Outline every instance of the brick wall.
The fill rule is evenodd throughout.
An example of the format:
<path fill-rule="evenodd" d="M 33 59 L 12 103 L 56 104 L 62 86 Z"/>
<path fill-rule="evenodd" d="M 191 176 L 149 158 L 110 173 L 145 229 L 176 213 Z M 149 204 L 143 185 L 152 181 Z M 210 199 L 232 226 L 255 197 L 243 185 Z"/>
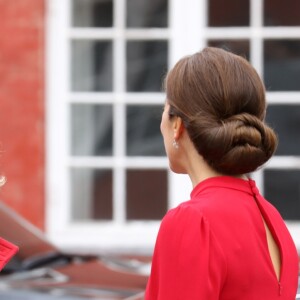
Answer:
<path fill-rule="evenodd" d="M 44 53 L 45 5 L 43 0 L 0 0 L 0 141 L 1 145 L 0 172 L 7 177 L 7 183 L 0 191 L 0 200 L 6 203 L 34 224 L 40 228 L 44 229 L 45 183 L 44 116 L 45 97 L 44 92 Z"/>

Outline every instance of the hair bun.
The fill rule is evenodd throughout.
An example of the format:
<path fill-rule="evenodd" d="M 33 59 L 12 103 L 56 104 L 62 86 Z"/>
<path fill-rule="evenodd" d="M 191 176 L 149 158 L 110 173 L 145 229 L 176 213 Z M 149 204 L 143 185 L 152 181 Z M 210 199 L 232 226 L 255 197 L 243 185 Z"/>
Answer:
<path fill-rule="evenodd" d="M 246 113 L 233 116 L 225 120 L 213 127 L 211 131 L 206 131 L 207 136 L 203 137 L 206 141 L 206 143 L 201 143 L 202 147 L 199 151 L 211 166 L 219 172 L 227 174 L 240 174 L 252 172 L 254 171 L 266 162 L 273 154 L 277 146 L 277 139 L 273 130 L 256 117 Z"/>
<path fill-rule="evenodd" d="M 265 87 L 257 72 L 246 59 L 221 49 L 208 47 L 199 52 L 181 59 L 167 75 L 165 84 L 168 102 L 177 116 L 181 117 L 190 138 L 198 152 L 211 167 L 224 174 L 237 175 L 254 171 L 271 157 L 277 146 L 277 139 L 275 133 L 264 122 L 266 107 Z"/>

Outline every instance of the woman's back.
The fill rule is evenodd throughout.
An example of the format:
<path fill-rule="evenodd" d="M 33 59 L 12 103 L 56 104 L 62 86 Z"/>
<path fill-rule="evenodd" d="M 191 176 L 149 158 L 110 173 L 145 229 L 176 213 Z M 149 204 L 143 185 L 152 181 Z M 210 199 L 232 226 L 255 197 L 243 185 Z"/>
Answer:
<path fill-rule="evenodd" d="M 249 299 L 262 300 L 291 300 L 295 299 L 298 275 L 298 256 L 292 240 L 278 212 L 260 196 L 253 181 L 248 181 L 230 177 L 216 177 L 204 181 L 193 189 L 191 200 L 182 204 L 168 214 L 163 222 L 158 238 L 156 253 L 160 253 L 153 262 L 153 272 L 158 274 L 160 284 L 156 296 L 148 294 L 146 299 L 194 299 L 245 300 Z M 279 278 L 276 274 L 269 250 L 266 232 L 262 215 L 273 237 L 282 259 Z M 155 290 L 149 281 L 150 290 Z M 173 282 L 173 288 L 170 287 Z"/>

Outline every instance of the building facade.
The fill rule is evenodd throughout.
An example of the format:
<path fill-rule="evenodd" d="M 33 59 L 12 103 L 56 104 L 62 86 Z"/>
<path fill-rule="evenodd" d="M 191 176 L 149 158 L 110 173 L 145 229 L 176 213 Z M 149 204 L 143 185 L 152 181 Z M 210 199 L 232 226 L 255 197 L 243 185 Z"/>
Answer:
<path fill-rule="evenodd" d="M 8 177 L 7 186 L 1 191 L 3 199 L 34 223 L 45 230 L 51 240 L 61 247 L 87 250 L 151 252 L 161 218 L 168 209 L 189 198 L 191 187 L 187 176 L 170 174 L 159 129 L 160 118 L 165 98 L 162 88 L 163 77 L 169 68 L 182 56 L 195 52 L 206 46 L 222 47 L 249 59 L 266 83 L 268 106 L 267 121 L 278 133 L 280 142 L 276 154 L 266 166 L 252 175 L 265 196 L 279 209 L 286 221 L 299 248 L 300 245 L 300 2 L 296 0 L 281 1 L 261 0 L 224 1 L 212 0 L 48 0 L 45 4 L 41 1 L 26 0 L 23 4 L 5 4 L 8 15 L 15 18 L 10 26 L 22 26 L 30 20 L 35 25 L 33 42 L 30 37 L 16 49 L 13 41 L 18 35 L 10 34 L 1 26 L 8 39 L 7 56 L 12 48 L 24 61 L 2 59 L 7 72 L 20 67 L 28 73 L 26 91 L 17 79 L 4 85 L 0 107 L 2 112 L 7 111 L 1 119 L 1 140 L 6 150 L 2 156 L 3 171 Z M 14 135 L 9 132 L 19 124 Z M 14 110 L 14 115 L 8 113 L 9 109 Z M 24 15 L 19 17 L 21 8 Z"/>

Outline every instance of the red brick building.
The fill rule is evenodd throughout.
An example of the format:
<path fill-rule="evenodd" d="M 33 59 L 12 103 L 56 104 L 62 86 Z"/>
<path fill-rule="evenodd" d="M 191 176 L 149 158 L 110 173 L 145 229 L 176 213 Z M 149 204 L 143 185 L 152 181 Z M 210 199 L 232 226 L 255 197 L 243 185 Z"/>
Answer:
<path fill-rule="evenodd" d="M 43 0 L 1 1 L 0 1 L 0 128 L 1 153 L 0 164 L 1 173 L 7 177 L 7 183 L 0 191 L 0 199 L 43 230 L 45 225 L 45 4 Z"/>

